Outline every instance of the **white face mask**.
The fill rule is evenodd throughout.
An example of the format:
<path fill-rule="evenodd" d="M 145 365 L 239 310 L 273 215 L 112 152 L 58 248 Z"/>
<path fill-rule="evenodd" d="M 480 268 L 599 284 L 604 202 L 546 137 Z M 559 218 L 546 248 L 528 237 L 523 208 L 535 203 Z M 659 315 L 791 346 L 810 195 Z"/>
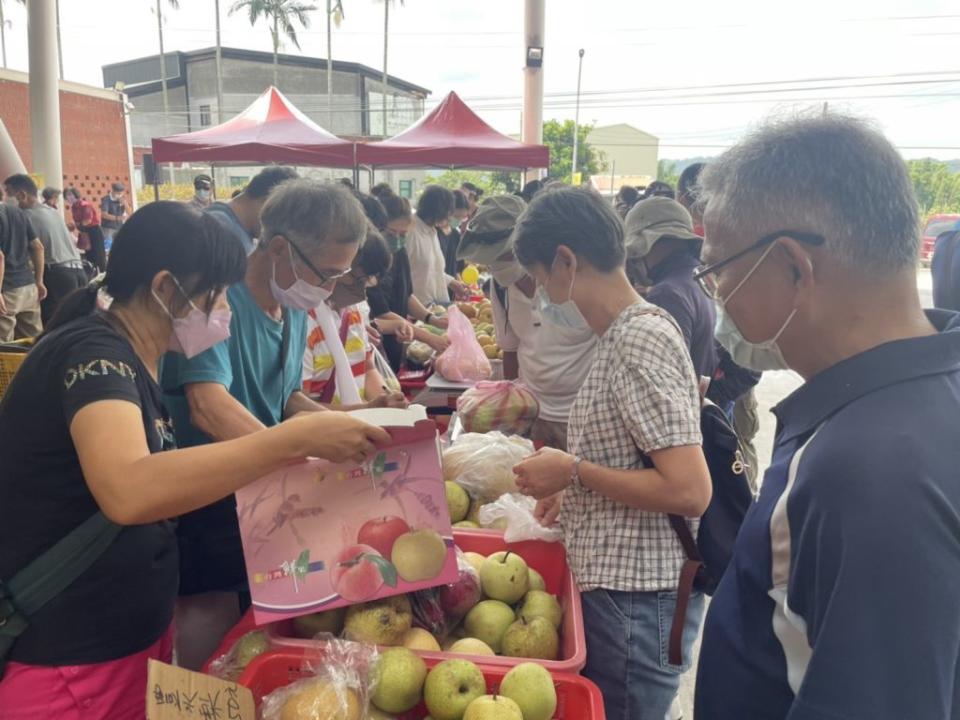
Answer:
<path fill-rule="evenodd" d="M 520 281 L 526 274 L 521 265 L 514 260 L 508 260 L 506 261 L 495 261 L 489 264 L 489 268 L 494 279 L 501 287 L 508 287 L 513 285 Z"/>
<path fill-rule="evenodd" d="M 766 341 L 754 343 L 746 340 L 733 319 L 725 309 L 725 305 L 756 271 L 775 246 L 776 243 L 770 245 L 740 282 L 725 299 L 716 298 L 717 312 L 717 322 L 715 330 L 715 338 L 730 354 L 734 362 L 742 367 L 757 371 L 779 370 L 790 369 L 777 342 L 796 314 L 796 308 L 792 311 L 772 338 Z"/>
<path fill-rule="evenodd" d="M 295 279 L 294 283 L 287 289 L 280 288 L 276 282 L 276 272 L 275 261 L 273 267 L 273 275 L 270 281 L 271 292 L 276 300 L 286 307 L 307 311 L 317 307 L 331 296 L 332 291 L 324 288 L 311 285 L 297 275 L 296 268 L 291 249 L 288 242 L 288 250 L 291 268 Z"/>
<path fill-rule="evenodd" d="M 188 314 L 182 318 L 176 318 L 153 290 L 154 298 L 171 320 L 173 330 L 168 347 L 170 351 L 183 354 L 188 359 L 193 357 L 229 338 L 232 313 L 230 309 L 215 309 L 208 315 L 202 312 L 188 297 L 175 277 L 176 285 L 180 292 L 187 300 L 190 306 Z"/>
<path fill-rule="evenodd" d="M 7 196 L 4 201 L 5 204 L 11 207 L 19 207 L 19 202 L 15 196 Z"/>
<path fill-rule="evenodd" d="M 590 327 L 572 299 L 572 292 L 575 281 L 575 277 L 571 282 L 567 301 L 560 303 L 554 303 L 550 298 L 544 285 L 539 286 L 536 291 L 535 298 L 542 319 L 559 327 L 575 329 L 582 329 Z"/>
<path fill-rule="evenodd" d="M 196 194 L 198 198 L 202 201 L 206 201 L 210 199 L 211 195 L 211 191 L 206 189 L 199 189 Z"/>

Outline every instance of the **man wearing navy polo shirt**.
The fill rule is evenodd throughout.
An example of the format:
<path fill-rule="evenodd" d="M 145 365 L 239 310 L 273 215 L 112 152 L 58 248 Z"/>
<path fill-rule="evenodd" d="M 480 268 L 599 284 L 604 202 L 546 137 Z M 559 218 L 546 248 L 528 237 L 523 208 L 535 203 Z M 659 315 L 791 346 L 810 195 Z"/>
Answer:
<path fill-rule="evenodd" d="M 858 119 L 829 115 L 769 124 L 710 164 L 701 176 L 706 230 L 701 278 L 718 300 L 718 337 L 738 364 L 760 370 L 792 368 L 807 382 L 775 408 L 778 434 L 758 500 L 744 521 L 731 563 L 712 602 L 705 625 L 697 683 L 696 720 L 960 720 L 960 322 L 954 314 L 922 310 L 917 290 L 918 210 L 904 162 L 886 138 Z"/>

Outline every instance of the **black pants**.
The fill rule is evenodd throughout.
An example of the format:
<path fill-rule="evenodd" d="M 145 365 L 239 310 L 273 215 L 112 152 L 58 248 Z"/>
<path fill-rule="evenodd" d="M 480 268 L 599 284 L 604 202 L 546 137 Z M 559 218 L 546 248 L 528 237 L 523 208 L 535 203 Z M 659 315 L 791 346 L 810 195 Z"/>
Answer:
<path fill-rule="evenodd" d="M 44 283 L 47 289 L 47 296 L 41 303 L 41 313 L 44 326 L 48 323 L 55 313 L 57 308 L 64 298 L 77 289 L 84 287 L 87 283 L 87 276 L 82 267 L 70 267 L 62 265 L 49 265 L 45 268 L 44 277 Z"/>

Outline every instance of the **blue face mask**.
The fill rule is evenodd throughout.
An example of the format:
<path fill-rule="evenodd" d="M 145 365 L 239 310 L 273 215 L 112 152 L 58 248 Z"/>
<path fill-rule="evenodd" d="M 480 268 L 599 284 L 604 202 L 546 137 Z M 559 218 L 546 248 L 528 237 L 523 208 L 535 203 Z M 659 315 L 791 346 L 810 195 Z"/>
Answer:
<path fill-rule="evenodd" d="M 587 322 L 572 299 L 573 282 L 571 282 L 569 297 L 567 301 L 560 303 L 555 303 L 551 301 L 545 287 L 541 285 L 537 288 L 535 296 L 537 307 L 543 320 L 563 328 L 582 329 L 589 327 Z"/>

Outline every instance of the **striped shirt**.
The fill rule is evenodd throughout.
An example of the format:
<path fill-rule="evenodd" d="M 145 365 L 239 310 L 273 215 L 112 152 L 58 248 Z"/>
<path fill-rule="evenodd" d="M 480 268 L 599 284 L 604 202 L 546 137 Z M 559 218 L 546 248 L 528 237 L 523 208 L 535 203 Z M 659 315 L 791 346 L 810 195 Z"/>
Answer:
<path fill-rule="evenodd" d="M 320 397 L 334 373 L 335 366 L 334 357 L 327 345 L 324 333 L 317 319 L 316 310 L 312 310 L 307 313 L 307 347 L 304 359 L 304 373 L 303 390 L 309 397 Z M 359 306 L 352 306 L 343 311 L 339 320 L 348 322 L 346 338 L 343 344 L 361 399 L 365 399 L 365 383 L 367 362 L 373 351 Z M 340 391 L 334 393 L 332 404 L 340 403 Z"/>

